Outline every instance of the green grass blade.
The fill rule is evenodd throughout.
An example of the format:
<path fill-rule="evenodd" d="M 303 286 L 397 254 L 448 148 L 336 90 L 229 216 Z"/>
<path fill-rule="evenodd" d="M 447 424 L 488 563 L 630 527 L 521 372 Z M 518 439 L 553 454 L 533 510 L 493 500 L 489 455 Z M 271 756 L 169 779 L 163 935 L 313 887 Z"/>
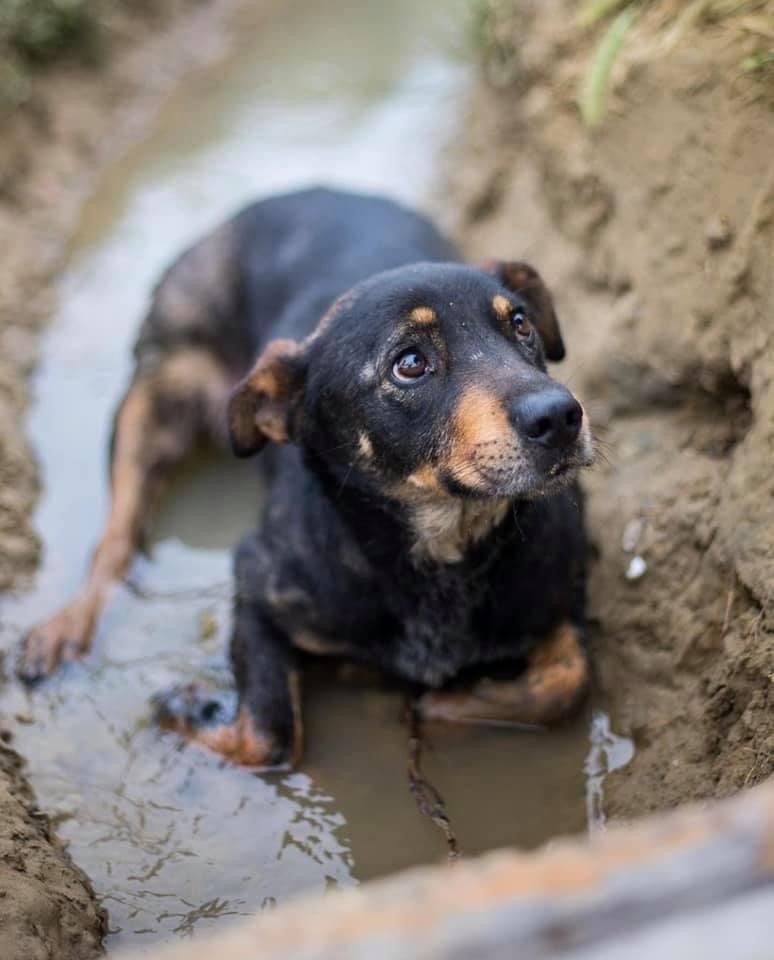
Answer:
<path fill-rule="evenodd" d="M 611 24 L 596 50 L 581 98 L 581 110 L 584 122 L 588 127 L 593 128 L 599 124 L 604 114 L 610 75 L 611 71 L 627 33 L 635 21 L 639 11 L 637 5 L 632 4 L 621 12 Z"/>
<path fill-rule="evenodd" d="M 626 4 L 627 0 L 588 0 L 581 9 L 578 15 L 578 21 L 581 26 L 590 26 L 605 18 L 617 12 L 620 8 Z"/>

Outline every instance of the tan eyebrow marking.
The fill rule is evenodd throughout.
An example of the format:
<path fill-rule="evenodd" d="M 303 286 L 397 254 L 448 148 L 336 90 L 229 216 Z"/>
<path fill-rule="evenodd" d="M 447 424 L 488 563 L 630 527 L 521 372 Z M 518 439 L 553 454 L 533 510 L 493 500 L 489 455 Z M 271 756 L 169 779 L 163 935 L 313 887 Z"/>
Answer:
<path fill-rule="evenodd" d="M 410 319 L 416 323 L 421 324 L 430 324 L 435 322 L 437 318 L 434 311 L 429 306 L 417 306 L 410 312 Z"/>
<path fill-rule="evenodd" d="M 507 298 L 500 294 L 494 296 L 492 302 L 492 306 L 496 314 L 503 319 L 507 319 L 513 311 L 513 306 Z"/>

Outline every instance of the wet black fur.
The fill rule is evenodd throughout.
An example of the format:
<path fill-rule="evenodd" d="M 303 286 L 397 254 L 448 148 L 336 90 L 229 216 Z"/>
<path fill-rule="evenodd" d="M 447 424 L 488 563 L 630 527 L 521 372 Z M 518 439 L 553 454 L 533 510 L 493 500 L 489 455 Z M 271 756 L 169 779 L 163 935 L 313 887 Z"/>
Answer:
<path fill-rule="evenodd" d="M 491 363 L 494 377 L 503 375 L 500 357 L 513 355 L 522 389 L 547 379 L 540 343 L 526 351 L 507 341 L 491 312 L 492 295 L 505 290 L 497 276 L 460 263 L 457 252 L 427 220 L 387 200 L 315 189 L 260 202 L 239 213 L 229 226 L 228 289 L 199 291 L 202 310 L 188 327 L 170 323 L 159 308 L 152 309 L 137 346 L 138 364 L 191 342 L 210 348 L 237 375 L 243 375 L 269 342 L 279 337 L 300 341 L 310 333 L 336 297 L 360 283 L 355 298 L 343 306 L 334 322 L 296 358 L 306 386 L 288 417 L 296 444 L 269 445 L 257 460 L 270 477 L 268 503 L 256 530 L 246 535 L 235 553 L 237 595 L 231 658 L 240 700 L 250 708 L 259 726 L 275 734 L 279 762 L 288 750 L 292 727 L 287 674 L 297 663 L 289 637 L 305 629 L 355 660 L 370 663 L 419 685 L 438 687 L 452 682 L 470 668 L 485 669 L 507 661 L 515 672 L 531 649 L 563 619 L 584 626 L 585 546 L 579 491 L 574 483 L 543 499 L 515 500 L 501 524 L 454 563 L 438 563 L 413 550 L 414 536 L 405 505 L 387 494 L 387 487 L 434 457 L 460 388 L 476 372 L 464 348 L 472 324 L 484 368 Z M 457 371 L 455 383 L 438 377 L 424 399 L 409 390 L 385 395 L 358 379 L 368 362 L 381 369 L 414 334 L 383 342 L 396 314 L 424 303 L 449 320 L 443 363 Z M 358 429 L 366 424 L 379 474 L 363 469 L 357 454 Z M 186 256 L 169 270 L 163 283 L 196 283 L 181 268 Z M 476 497 L 477 493 L 449 480 L 451 492 Z"/>

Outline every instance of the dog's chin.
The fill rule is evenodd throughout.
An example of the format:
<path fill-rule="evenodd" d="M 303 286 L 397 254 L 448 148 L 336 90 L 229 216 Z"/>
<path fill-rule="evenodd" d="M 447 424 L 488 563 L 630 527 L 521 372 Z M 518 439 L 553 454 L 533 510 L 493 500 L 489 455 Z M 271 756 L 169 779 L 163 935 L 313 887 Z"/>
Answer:
<path fill-rule="evenodd" d="M 557 466 L 550 471 L 534 471 L 533 475 L 516 484 L 511 496 L 515 498 L 534 500 L 553 495 L 574 483 L 578 476 L 580 469 L 580 465 L 576 463 L 564 463 Z"/>
<path fill-rule="evenodd" d="M 547 467 L 537 464 L 521 464 L 511 472 L 499 470 L 497 476 L 489 478 L 472 492 L 470 498 L 483 499 L 492 498 L 518 500 L 535 500 L 554 495 L 574 483 L 577 479 L 581 469 L 591 465 L 593 458 L 584 452 L 584 456 L 576 454 L 555 462 Z"/>

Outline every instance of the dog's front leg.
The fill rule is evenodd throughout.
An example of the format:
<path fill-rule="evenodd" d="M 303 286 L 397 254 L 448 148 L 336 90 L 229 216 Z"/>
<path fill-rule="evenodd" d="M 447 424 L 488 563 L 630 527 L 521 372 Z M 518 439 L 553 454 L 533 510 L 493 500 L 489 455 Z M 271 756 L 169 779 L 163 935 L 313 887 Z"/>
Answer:
<path fill-rule="evenodd" d="M 529 726 L 548 726 L 557 724 L 571 716 L 583 702 L 588 691 L 589 679 L 588 659 L 577 628 L 568 622 L 563 622 L 531 653 L 525 670 L 512 680 L 500 681 L 480 680 L 468 691 L 430 691 L 420 698 L 418 705 L 423 717 L 461 723 L 501 724 L 506 723 Z"/>
<path fill-rule="evenodd" d="M 254 603 L 237 601 L 231 651 L 236 689 L 231 691 L 216 691 L 195 685 L 174 688 L 153 698 L 155 719 L 162 729 L 176 732 L 187 739 L 220 754 L 233 763 L 257 770 L 268 770 L 295 766 L 301 758 L 303 734 L 300 701 L 300 683 L 293 652 L 284 636 L 273 626 Z"/>

